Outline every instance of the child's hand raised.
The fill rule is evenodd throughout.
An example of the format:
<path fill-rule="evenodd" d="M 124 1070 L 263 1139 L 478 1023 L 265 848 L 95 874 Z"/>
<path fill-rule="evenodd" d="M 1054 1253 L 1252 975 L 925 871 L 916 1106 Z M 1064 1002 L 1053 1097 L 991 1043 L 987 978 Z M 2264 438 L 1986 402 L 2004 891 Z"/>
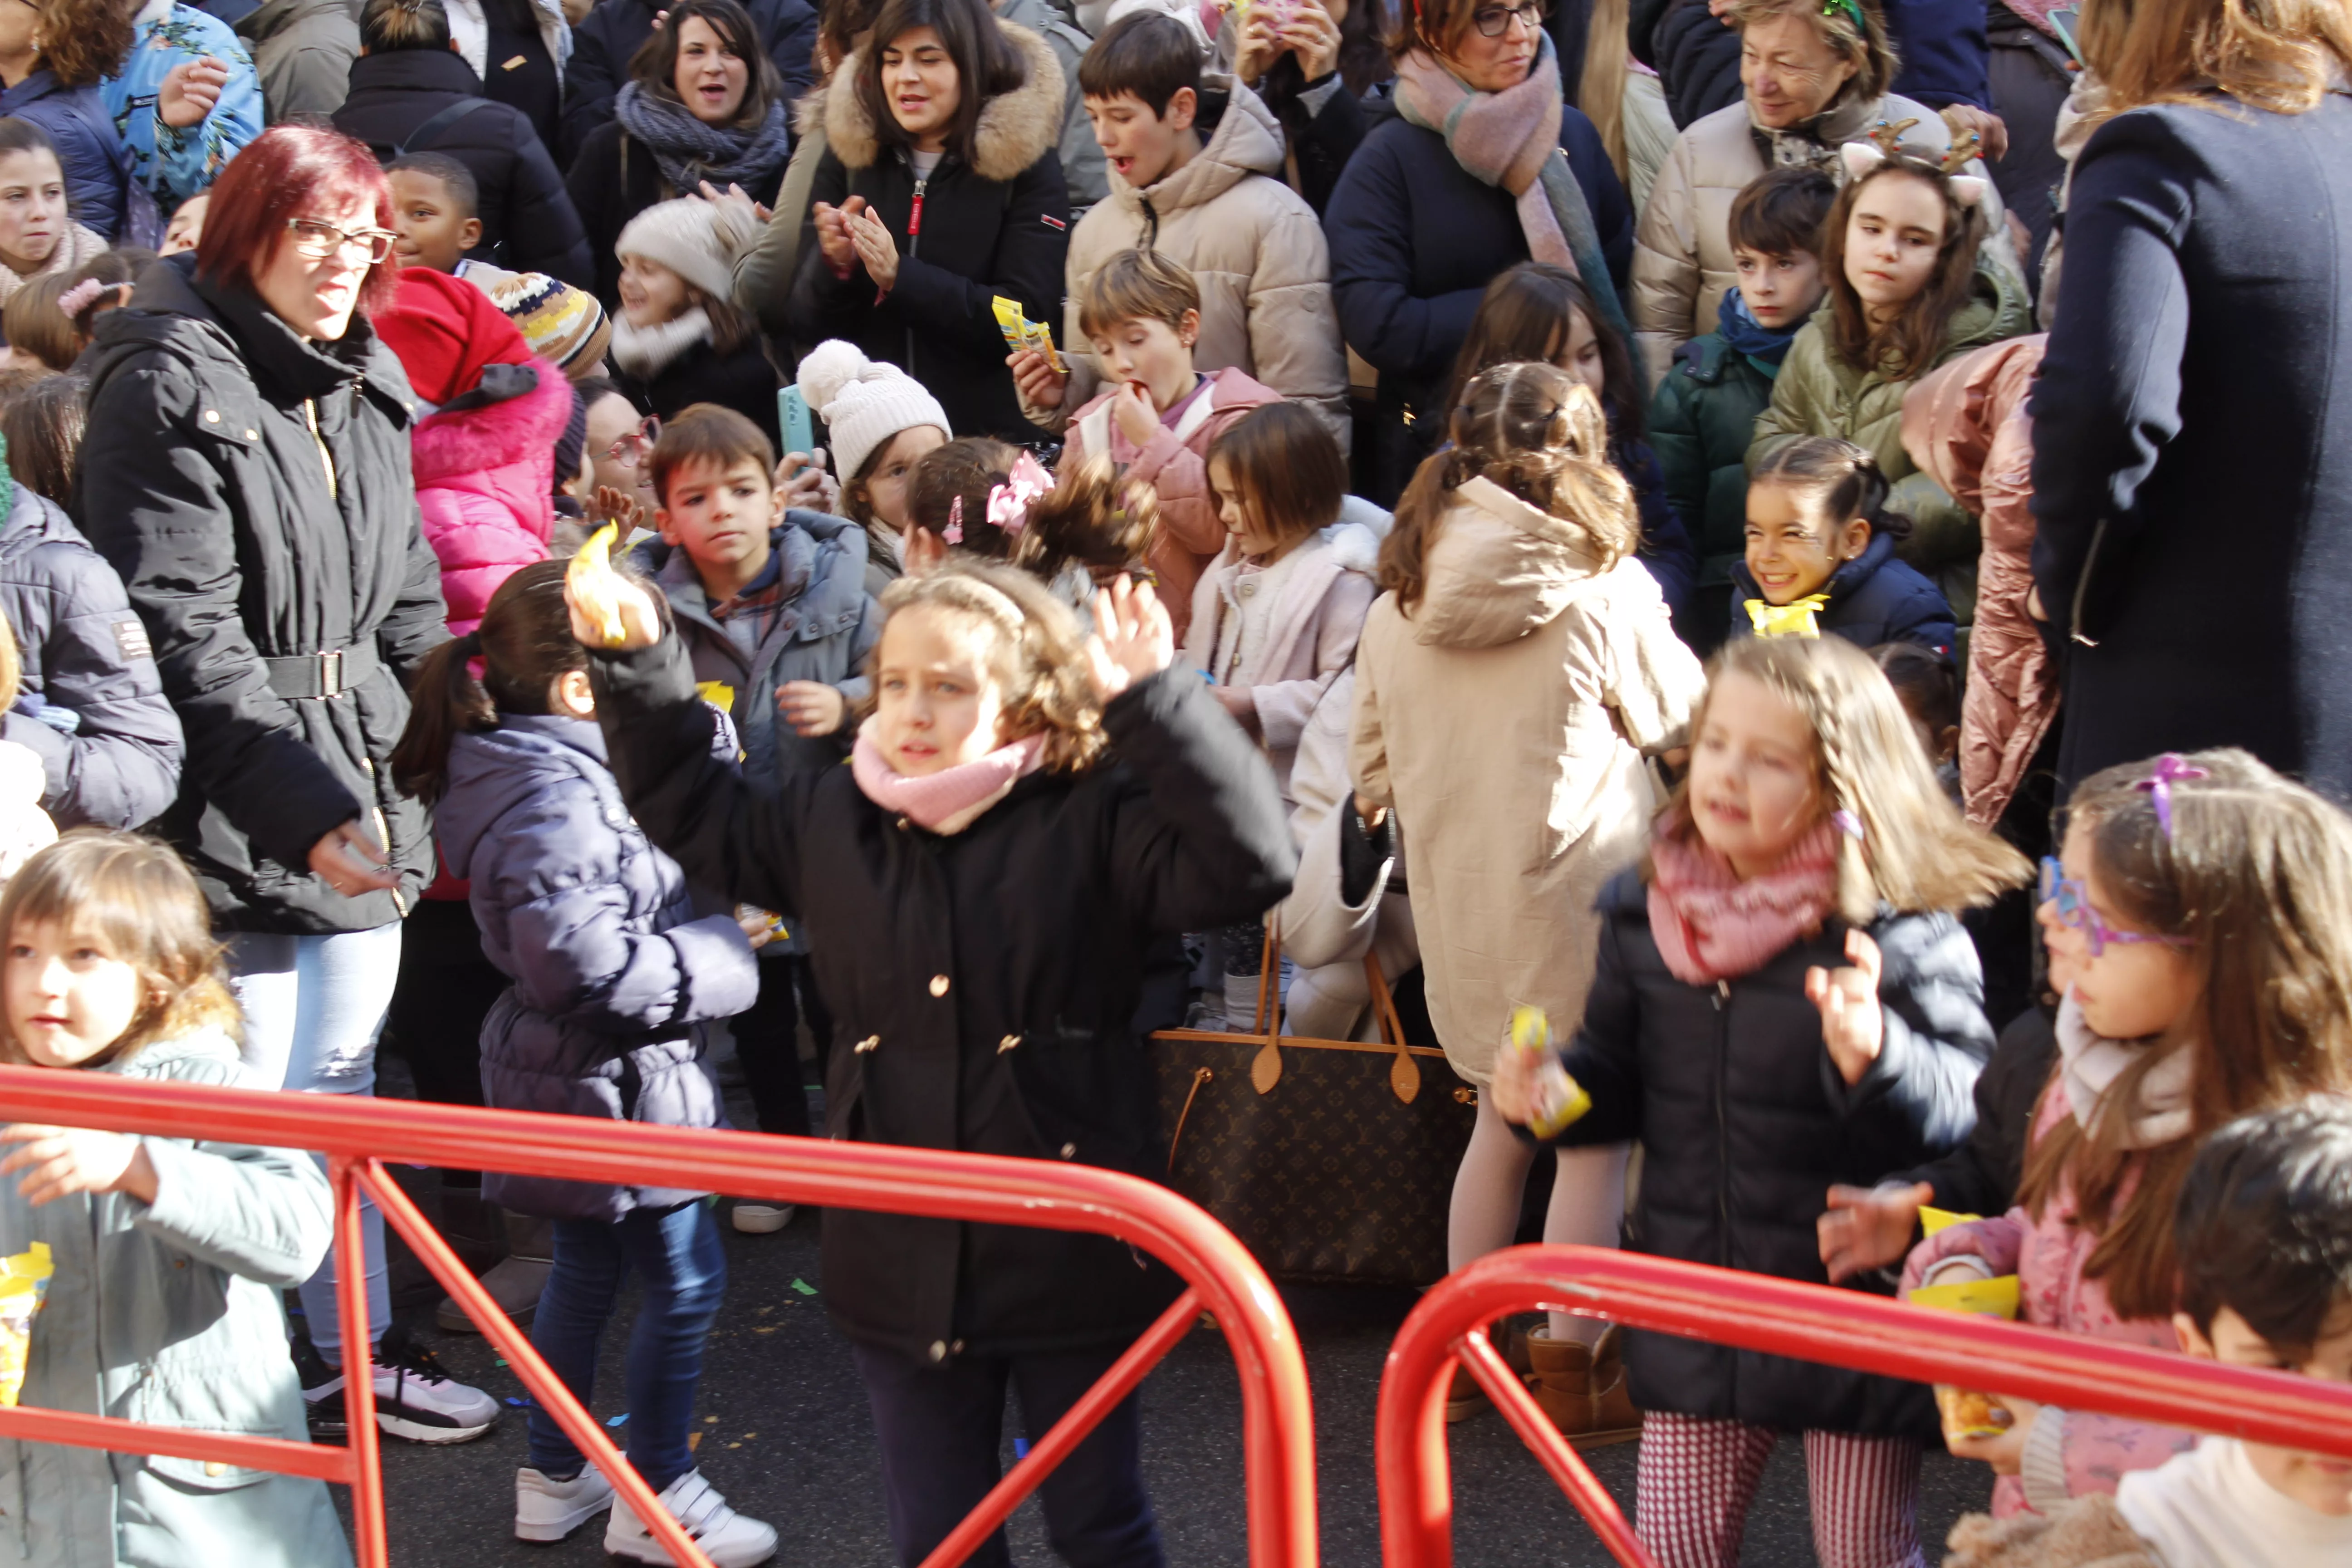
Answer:
<path fill-rule="evenodd" d="M 1174 657 L 1172 622 L 1150 584 L 1138 584 L 1123 574 L 1094 598 L 1095 634 L 1087 644 L 1089 671 L 1097 700 L 1106 702 L 1132 685 L 1167 668 Z"/>
<path fill-rule="evenodd" d="M 1850 1086 L 1859 1081 L 1882 1052 L 1884 1038 L 1884 1018 L 1877 994 L 1883 959 L 1874 941 L 1861 930 L 1849 931 L 1844 950 L 1853 965 L 1831 971 L 1816 965 L 1807 970 L 1804 994 L 1822 1013 L 1824 1042 L 1844 1082 Z"/>
<path fill-rule="evenodd" d="M 776 700 L 779 713 L 799 736 L 813 737 L 833 734 L 840 729 L 847 713 L 846 702 L 838 689 L 821 681 L 795 680 L 783 683 L 777 690 Z"/>
<path fill-rule="evenodd" d="M 152 1205 L 157 1195 L 157 1177 L 140 1138 L 90 1130 L 21 1123 L 0 1128 L 0 1142 L 23 1145 L 0 1161 L 0 1177 L 21 1171 L 27 1173 L 17 1189 L 30 1207 L 79 1193 L 100 1194 L 121 1191 Z"/>
<path fill-rule="evenodd" d="M 1931 1184 L 1891 1183 L 1869 1189 L 1838 1184 L 1829 1188 L 1826 1211 L 1816 1219 L 1820 1254 L 1832 1284 L 1903 1259 L 1913 1243 L 1919 1208 L 1935 1196 Z"/>
<path fill-rule="evenodd" d="M 583 647 L 617 652 L 646 647 L 661 640 L 662 627 L 657 612 L 646 588 L 615 574 L 604 589 L 619 621 L 621 636 L 618 641 L 607 640 L 604 605 L 584 603 L 578 589 L 567 579 L 565 596 L 573 635 Z"/>
<path fill-rule="evenodd" d="M 838 515 L 840 488 L 837 479 L 827 471 L 826 454 L 822 450 L 811 452 L 787 452 L 778 466 L 774 478 L 779 505 L 785 508 L 802 508 Z"/>

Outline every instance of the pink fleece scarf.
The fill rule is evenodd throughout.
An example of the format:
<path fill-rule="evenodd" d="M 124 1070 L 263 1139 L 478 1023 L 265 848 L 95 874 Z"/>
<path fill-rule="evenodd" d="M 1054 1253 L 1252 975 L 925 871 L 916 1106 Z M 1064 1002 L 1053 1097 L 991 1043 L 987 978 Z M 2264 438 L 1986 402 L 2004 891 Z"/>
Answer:
<path fill-rule="evenodd" d="M 978 760 L 920 777 L 905 775 L 890 765 L 873 739 L 875 720 L 869 719 L 861 726 L 853 751 L 851 771 L 863 795 L 883 810 L 906 816 L 929 831 L 950 836 L 961 831 L 1011 792 L 1013 783 L 1040 767 L 1045 737 L 1041 733 L 1015 741 Z"/>
<path fill-rule="evenodd" d="M 1833 827 L 1825 823 L 1794 845 L 1773 869 L 1742 881 L 1723 858 L 1696 840 L 1658 832 L 1652 843 L 1653 880 L 1647 895 L 1653 937 L 1670 973 L 1689 984 L 1710 984 L 1753 972 L 1801 936 L 1818 928 L 1835 905 L 1836 847 Z"/>

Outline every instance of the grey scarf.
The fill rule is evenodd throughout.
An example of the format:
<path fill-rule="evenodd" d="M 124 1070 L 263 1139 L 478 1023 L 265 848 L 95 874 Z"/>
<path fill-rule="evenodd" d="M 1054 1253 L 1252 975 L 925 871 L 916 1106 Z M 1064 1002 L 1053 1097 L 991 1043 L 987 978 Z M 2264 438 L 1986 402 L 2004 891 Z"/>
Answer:
<path fill-rule="evenodd" d="M 1821 114 L 1794 127 L 1778 130 L 1765 126 L 1755 119 L 1752 106 L 1748 106 L 1750 132 L 1768 167 L 1807 167 L 1820 170 L 1843 185 L 1845 173 L 1837 154 L 1841 146 L 1864 135 L 1885 112 L 1884 98 L 1864 100 L 1857 97 L 1843 97 Z"/>
<path fill-rule="evenodd" d="M 624 83 L 615 100 L 615 113 L 625 132 L 650 150 L 664 179 L 678 195 L 692 195 L 705 180 L 722 191 L 731 184 L 740 185 L 757 198 L 773 191 L 790 152 L 790 137 L 782 105 L 772 104 L 760 126 L 750 132 L 708 124 L 695 118 L 684 105 L 646 92 L 638 82 Z"/>

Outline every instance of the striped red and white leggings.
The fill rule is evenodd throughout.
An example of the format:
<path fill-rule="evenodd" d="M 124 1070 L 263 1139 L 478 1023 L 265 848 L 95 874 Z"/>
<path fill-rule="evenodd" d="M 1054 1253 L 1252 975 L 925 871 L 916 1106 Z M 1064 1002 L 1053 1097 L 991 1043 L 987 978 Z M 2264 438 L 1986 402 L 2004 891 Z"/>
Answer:
<path fill-rule="evenodd" d="M 1663 1568 L 1737 1568 L 1748 1514 L 1779 1434 L 1770 1428 L 1731 1420 L 1646 1412 L 1637 1469 L 1636 1531 Z M 1813 1540 L 1820 1568 L 1924 1568 L 1916 1516 L 1923 1448 L 1914 1439 L 1807 1430 L 1804 1436 Z"/>

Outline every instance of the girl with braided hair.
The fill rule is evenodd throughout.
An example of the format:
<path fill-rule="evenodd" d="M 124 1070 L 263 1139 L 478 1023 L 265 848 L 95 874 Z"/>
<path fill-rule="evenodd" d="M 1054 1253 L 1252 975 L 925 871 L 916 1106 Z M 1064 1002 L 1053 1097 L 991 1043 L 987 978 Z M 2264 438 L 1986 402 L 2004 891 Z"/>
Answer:
<path fill-rule="evenodd" d="M 2025 286 L 2004 245 L 1988 232 L 1988 180 L 1958 172 L 1974 153 L 1969 138 L 1937 160 L 1905 151 L 1899 140 L 1906 125 L 1881 123 L 1869 138 L 1840 149 L 1848 181 L 1822 227 L 1822 270 L 1829 287 L 1827 309 L 1801 329 L 1790 345 L 1748 455 L 1750 473 L 1793 437 L 1836 437 L 1871 450 L 1893 491 L 1890 505 L 1915 520 L 1904 556 L 1931 577 L 1946 568 L 1966 567 L 1964 580 L 1944 584 L 1964 622 L 1972 609 L 1979 534 L 1975 520 L 1912 461 L 1900 438 L 1903 398 L 1916 381 L 1951 358 L 2032 330 Z"/>
<path fill-rule="evenodd" d="M 1410 842 L 1412 895 L 1432 1022 L 1455 1073 L 1483 1089 L 1490 1078 L 1513 1003 L 1537 1005 L 1565 1027 L 1582 1012 L 1598 926 L 1592 900 L 1608 877 L 1636 857 L 1655 803 L 1644 758 L 1678 747 L 1704 682 L 1698 661 L 1673 634 L 1661 589 L 1633 554 L 1639 529 L 1629 487 L 1607 459 L 1609 433 L 1600 401 L 1570 374 L 1544 362 L 1497 364 L 1470 380 L 1451 414 L 1449 445 L 1423 463 L 1403 497 L 1379 557 L 1381 588 L 1357 644 L 1357 691 L 1351 750 L 1356 810 L 1340 826 L 1388 858 L 1400 833 Z M 1612 1340 L 1592 1347 L 1601 1326 L 1562 1313 L 1530 1341 L 1539 1398 L 1564 1432 L 1587 1442 L 1638 1434 Z M 1456 1268 L 1512 1242 L 1534 1153 L 1482 1098 L 1450 1203 L 1448 1253 Z M 1547 1241 L 1614 1246 L 1622 1208 L 1625 1141 L 1563 1153 L 1544 1231 Z M 1460 1377 L 1449 1415 L 1473 1415 L 1484 1400 Z"/>
<path fill-rule="evenodd" d="M 1864 1186 L 1954 1147 L 1973 1126 L 1972 1086 L 1993 1045 L 1974 947 L 1954 913 L 2026 879 L 2023 858 L 1964 820 L 1945 796 L 1891 687 L 1864 650 L 1833 637 L 1748 637 L 1726 645 L 1692 725 L 1690 773 L 1650 829 L 1647 859 L 1612 879 L 1599 900 L 1598 971 L 1562 1064 L 1591 1101 L 1557 1136 L 1569 1148 L 1642 1140 L 1646 1162 L 1628 1246 L 1651 1254 L 1826 1284 L 1814 1226 L 1832 1183 Z M 1738 1561 L 1746 1511 L 1780 1432 L 1804 1432 L 1816 1552 L 1824 1568 L 1921 1568 L 1915 1509 L 1923 1445 L 1938 1432 L 1929 1391 L 1914 1384 L 1638 1332 L 1624 1348 L 1633 1402 L 1646 1413 L 1637 1485 L 1637 1530 L 1664 1568 L 1729 1568 Z M 1530 1120 L 1531 1058 L 1506 1051 L 1491 1096 L 1502 1119 Z"/>

